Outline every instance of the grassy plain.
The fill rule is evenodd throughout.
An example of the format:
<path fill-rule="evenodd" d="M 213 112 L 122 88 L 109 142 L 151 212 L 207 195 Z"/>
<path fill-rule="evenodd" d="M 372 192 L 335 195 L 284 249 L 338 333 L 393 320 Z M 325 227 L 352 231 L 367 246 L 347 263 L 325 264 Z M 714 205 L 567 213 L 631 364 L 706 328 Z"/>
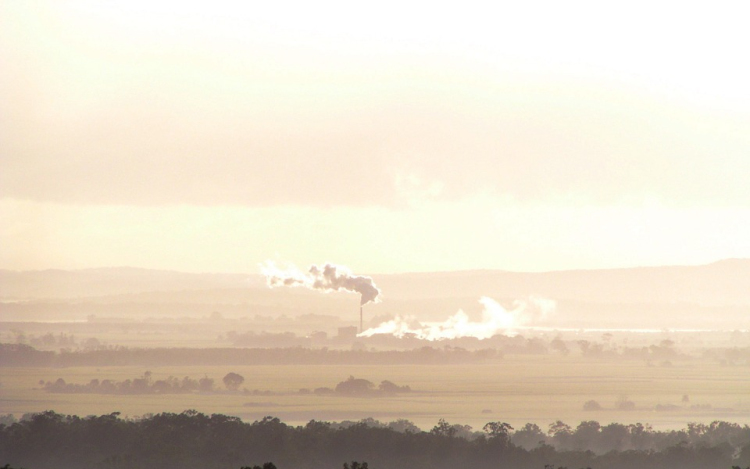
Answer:
<path fill-rule="evenodd" d="M 246 378 L 242 386 L 250 390 L 269 391 L 268 395 L 219 393 L 212 394 L 133 395 L 55 394 L 44 392 L 38 382 L 62 378 L 71 383 L 86 383 L 93 379 L 125 380 L 141 376 L 147 370 L 140 367 L 4 368 L 0 381 L 0 413 L 21 414 L 49 409 L 64 413 L 84 415 L 118 412 L 131 416 L 169 411 L 176 412 L 192 409 L 207 413 L 222 413 L 252 420 L 271 414 L 290 424 L 302 424 L 312 419 L 335 421 L 372 417 L 384 421 L 405 418 L 428 430 L 442 417 L 452 423 L 470 424 L 477 430 L 487 421 L 502 420 L 517 426 L 531 421 L 543 427 L 558 419 L 574 426 L 584 420 L 596 420 L 602 423 L 650 423 L 656 428 L 682 428 L 688 421 L 708 422 L 719 419 L 750 425 L 750 368 L 731 366 L 719 367 L 712 363 L 696 360 L 676 362 L 670 367 L 652 367 L 638 361 L 614 361 L 555 356 L 507 356 L 502 360 L 485 364 L 421 366 L 412 365 L 292 366 L 212 366 L 150 368 L 153 381 L 171 376 L 199 378 L 206 376 L 214 379 L 218 388 L 223 388 L 221 378 L 231 370 Z M 334 395 L 299 394 L 301 388 L 333 387 L 351 375 L 378 383 L 386 379 L 412 388 L 413 392 L 390 397 L 346 397 Z M 623 396 L 634 402 L 636 409 L 628 411 L 615 410 L 615 402 Z M 603 408 L 598 411 L 583 411 L 583 403 L 595 399 Z M 656 405 L 675 405 L 672 411 L 655 411 Z M 681 402 L 684 395 L 689 395 L 689 403 Z"/>

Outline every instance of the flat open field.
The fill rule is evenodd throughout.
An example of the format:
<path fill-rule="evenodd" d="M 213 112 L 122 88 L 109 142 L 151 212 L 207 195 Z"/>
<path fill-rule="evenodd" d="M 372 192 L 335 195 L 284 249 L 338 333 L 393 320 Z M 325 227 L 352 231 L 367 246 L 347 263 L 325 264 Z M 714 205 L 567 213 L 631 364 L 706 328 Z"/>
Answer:
<path fill-rule="evenodd" d="M 676 362 L 670 367 L 651 367 L 639 361 L 614 361 L 552 356 L 509 356 L 492 364 L 423 366 L 235 366 L 150 368 L 153 381 L 169 377 L 213 378 L 218 388 L 223 389 L 222 378 L 227 372 L 235 372 L 245 377 L 244 387 L 249 390 L 270 391 L 270 395 L 222 394 L 123 395 L 77 394 L 52 394 L 41 390 L 39 380 L 50 381 L 63 377 L 67 382 L 84 384 L 95 378 L 121 381 L 141 376 L 147 369 L 130 367 L 28 368 L 5 368 L 0 379 L 0 413 L 20 414 L 50 409 L 62 413 L 83 415 L 119 412 L 131 416 L 168 411 L 175 412 L 192 409 L 207 413 L 222 413 L 252 420 L 271 414 L 290 424 L 302 424 L 312 419 L 335 421 L 372 417 L 384 421 L 405 418 L 428 430 L 442 417 L 451 423 L 470 424 L 477 430 L 486 422 L 494 420 L 506 421 L 515 426 L 533 421 L 543 427 L 558 419 L 574 426 L 583 420 L 596 420 L 602 423 L 650 423 L 656 428 L 682 428 L 688 422 L 708 422 L 719 419 L 750 425 L 750 371 L 747 367 L 719 366 L 698 360 Z M 392 397 L 348 397 L 329 395 L 299 394 L 299 388 L 334 387 L 350 375 L 376 383 L 386 379 L 412 388 L 413 392 Z M 635 409 L 628 411 L 615 410 L 615 402 L 622 396 L 635 403 Z M 582 404 L 592 399 L 600 403 L 603 410 L 584 412 Z M 671 411 L 655 411 L 657 405 L 675 405 Z M 684 395 L 689 396 L 689 403 L 681 402 Z"/>

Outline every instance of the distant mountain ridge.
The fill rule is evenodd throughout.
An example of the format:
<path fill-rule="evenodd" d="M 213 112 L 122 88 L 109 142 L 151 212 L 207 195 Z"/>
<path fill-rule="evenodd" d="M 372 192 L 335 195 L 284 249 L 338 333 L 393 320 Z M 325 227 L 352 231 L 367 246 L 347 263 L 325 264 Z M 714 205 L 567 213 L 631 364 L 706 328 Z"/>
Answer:
<path fill-rule="evenodd" d="M 407 298 L 417 298 L 416 292 L 426 297 L 478 296 L 483 295 L 504 298 L 518 298 L 532 295 L 556 299 L 608 303 L 692 303 L 704 305 L 750 305 L 750 259 L 727 259 L 708 264 L 695 266 L 666 266 L 587 270 L 571 270 L 527 273 L 489 270 L 434 273 L 421 273 L 378 276 L 377 283 L 384 291 L 386 296 L 403 296 Z"/>
<path fill-rule="evenodd" d="M 74 270 L 62 270 L 58 269 L 23 271 L 0 269 L 0 300 L 52 299 L 68 299 L 112 295 L 132 294 L 155 291 L 172 291 L 233 288 L 246 287 L 260 282 L 259 276 L 249 276 L 245 274 L 205 273 L 198 274 L 164 270 L 158 270 L 128 267 L 108 267 Z"/>
<path fill-rule="evenodd" d="M 559 271 L 533 273 L 498 271 L 493 270 L 373 275 L 375 282 L 382 290 L 382 303 L 365 305 L 365 319 L 372 320 L 399 315 L 427 320 L 443 321 L 460 309 L 476 319 L 481 316 L 480 296 L 489 296 L 509 308 L 515 300 L 535 296 L 555 300 L 557 312 L 544 323 L 553 327 L 600 327 L 734 329 L 750 328 L 750 259 L 730 259 L 705 265 Z M 231 317 L 262 315 L 272 317 L 284 315 L 292 317 L 308 314 L 331 315 L 354 320 L 358 318 L 360 298 L 354 293 L 325 294 L 301 288 L 268 288 L 261 274 L 202 274 L 131 268 L 104 268 L 69 271 L 60 270 L 24 271 L 0 270 L 0 319 L 16 321 L 35 320 L 82 320 L 89 316 L 133 318 L 156 317 L 205 317 L 216 311 Z"/>
<path fill-rule="evenodd" d="M 481 296 L 500 298 L 523 298 L 531 295 L 555 299 L 604 303 L 689 303 L 709 306 L 750 305 L 750 259 L 727 259 L 708 264 L 695 266 L 666 266 L 587 270 L 572 270 L 541 272 L 518 272 L 491 270 L 389 274 L 373 275 L 375 282 L 382 290 L 384 301 L 450 298 L 477 298 Z M 0 271 L 0 300 L 44 300 L 86 298 L 116 295 L 130 295 L 154 292 L 171 292 L 266 288 L 261 274 L 192 273 L 124 267 L 74 270 Z"/>

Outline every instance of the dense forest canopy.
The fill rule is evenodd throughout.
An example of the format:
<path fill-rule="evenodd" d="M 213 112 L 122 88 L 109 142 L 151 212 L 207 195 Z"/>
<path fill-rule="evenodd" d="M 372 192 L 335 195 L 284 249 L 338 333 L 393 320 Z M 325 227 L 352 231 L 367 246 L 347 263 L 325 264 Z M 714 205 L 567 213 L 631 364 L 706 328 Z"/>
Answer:
<path fill-rule="evenodd" d="M 644 425 L 600 424 L 594 421 L 582 422 L 574 428 L 560 421 L 551 424 L 545 433 L 533 423 L 516 430 L 502 422 L 488 422 L 481 431 L 472 431 L 471 427 L 449 423 L 442 419 L 429 431 L 422 431 L 402 420 L 386 424 L 370 419 L 357 422 L 333 423 L 313 420 L 303 426 L 290 426 L 271 416 L 248 424 L 236 417 L 218 414 L 208 415 L 189 410 L 178 414 L 166 413 L 124 419 L 117 413 L 84 417 L 64 415 L 49 411 L 24 416 L 18 423 L 6 415 L 0 424 L 0 460 L 11 465 L 38 469 L 141 468 L 147 469 L 164 467 L 234 469 L 272 462 L 280 469 L 328 469 L 340 467 L 343 461 L 367 461 L 372 469 L 411 468 L 496 468 L 537 469 L 549 467 L 625 469 L 694 469 L 744 467 L 750 463 L 750 427 L 718 421 L 709 425 L 692 424 L 680 431 L 656 431 Z"/>

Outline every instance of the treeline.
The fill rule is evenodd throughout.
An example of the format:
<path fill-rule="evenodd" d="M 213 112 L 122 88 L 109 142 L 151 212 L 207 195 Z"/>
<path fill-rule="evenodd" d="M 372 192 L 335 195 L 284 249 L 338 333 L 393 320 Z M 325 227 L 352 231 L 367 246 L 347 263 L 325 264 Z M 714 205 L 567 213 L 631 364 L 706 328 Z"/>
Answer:
<path fill-rule="evenodd" d="M 142 376 L 121 381 L 94 378 L 87 383 L 70 383 L 61 378 L 51 381 L 40 381 L 43 390 L 47 392 L 69 394 L 114 394 L 121 395 L 213 393 L 225 392 L 234 393 L 240 392 L 240 385 L 245 381 L 244 377 L 234 372 L 229 373 L 222 379 L 227 391 L 221 391 L 216 388 L 212 378 L 205 377 L 197 379 L 186 376 L 180 379 L 174 376 L 153 380 L 151 371 L 146 371 Z M 346 380 L 338 383 L 335 388 L 321 387 L 313 389 L 303 388 L 298 391 L 299 394 L 315 394 L 319 395 L 334 394 L 363 397 L 390 396 L 397 394 L 412 392 L 409 385 L 400 386 L 389 380 L 383 380 L 377 388 L 374 383 L 368 380 L 351 376 Z M 272 391 L 250 390 L 243 388 L 241 392 L 245 394 L 260 395 L 272 395 Z"/>
<path fill-rule="evenodd" d="M 305 388 L 299 390 L 300 394 L 307 394 L 311 393 L 318 394 L 337 394 L 351 396 L 365 397 L 386 396 L 412 392 L 409 385 L 400 386 L 389 380 L 383 380 L 376 389 L 374 382 L 364 379 L 351 376 L 346 380 L 338 383 L 335 388 L 322 387 L 312 390 Z"/>
<path fill-rule="evenodd" d="M 323 364 L 442 364 L 473 363 L 501 358 L 506 354 L 556 354 L 567 355 L 572 352 L 566 343 L 558 339 L 553 339 L 547 348 L 544 343 L 536 339 L 505 338 L 502 347 L 493 347 L 499 340 L 487 339 L 487 348 L 471 349 L 440 342 L 429 346 L 423 345 L 424 341 L 416 342 L 416 348 L 372 351 L 367 349 L 347 350 L 302 347 L 194 348 L 130 348 L 122 346 L 104 346 L 81 348 L 75 350 L 63 349 L 58 352 L 38 350 L 32 346 L 16 343 L 0 343 L 0 367 L 24 366 L 53 367 L 84 366 L 179 366 L 188 365 Z M 663 341 L 658 345 L 636 348 L 605 346 L 597 342 L 577 341 L 575 345 L 581 356 L 594 359 L 629 359 L 669 366 L 672 360 L 682 360 L 695 358 L 676 351 L 671 341 Z M 707 349 L 702 352 L 702 357 L 726 365 L 750 364 L 750 347 L 723 349 Z M 511 346 L 513 340 L 518 340 L 519 348 Z"/>
<path fill-rule="evenodd" d="M 341 467 L 342 461 L 367 461 L 373 469 L 452 469 L 460 467 L 534 469 L 549 467 L 620 469 L 694 469 L 744 467 L 750 463 L 750 428 L 723 422 L 668 432 L 657 432 L 642 426 L 601 427 L 586 421 L 573 430 L 557 421 L 533 448 L 528 449 L 516 443 L 519 432 L 529 432 L 528 426 L 515 432 L 507 423 L 491 422 L 484 426 L 483 432 L 472 432 L 465 438 L 466 426 L 450 424 L 442 420 L 429 432 L 416 431 L 413 426 L 402 426 L 403 431 L 373 420 L 341 425 L 311 420 L 306 426 L 289 426 L 271 416 L 248 424 L 238 418 L 219 414 L 207 415 L 192 411 L 158 414 L 135 419 L 121 419 L 118 413 L 81 418 L 48 411 L 29 416 L 20 422 L 0 426 L 0 458 L 8 464 L 38 469 L 159 468 L 170 467 L 212 469 L 237 469 L 271 461 L 280 469 L 331 469 Z M 621 447 L 599 455 L 589 448 L 597 438 L 613 438 L 619 431 Z"/>
<path fill-rule="evenodd" d="M 20 366 L 55 367 L 91 366 L 145 366 L 238 365 L 334 364 L 446 364 L 478 362 L 502 357 L 496 350 L 490 349 L 471 351 L 459 348 L 447 347 L 438 348 L 426 347 L 410 350 L 379 351 L 314 349 L 298 347 L 286 348 L 142 348 L 112 347 L 105 349 L 51 352 L 38 350 L 25 344 L 0 344 L 0 366 L 9 367 Z"/>
<path fill-rule="evenodd" d="M 173 376 L 158 380 L 151 380 L 151 372 L 146 372 L 142 377 L 120 381 L 105 379 L 93 379 L 84 384 L 67 382 L 62 378 L 52 381 L 45 382 L 42 387 L 46 392 L 76 394 L 119 394 L 123 395 L 142 394 L 166 394 L 207 393 L 215 392 L 214 380 L 207 377 L 196 379 L 186 376 L 181 379 Z"/>

